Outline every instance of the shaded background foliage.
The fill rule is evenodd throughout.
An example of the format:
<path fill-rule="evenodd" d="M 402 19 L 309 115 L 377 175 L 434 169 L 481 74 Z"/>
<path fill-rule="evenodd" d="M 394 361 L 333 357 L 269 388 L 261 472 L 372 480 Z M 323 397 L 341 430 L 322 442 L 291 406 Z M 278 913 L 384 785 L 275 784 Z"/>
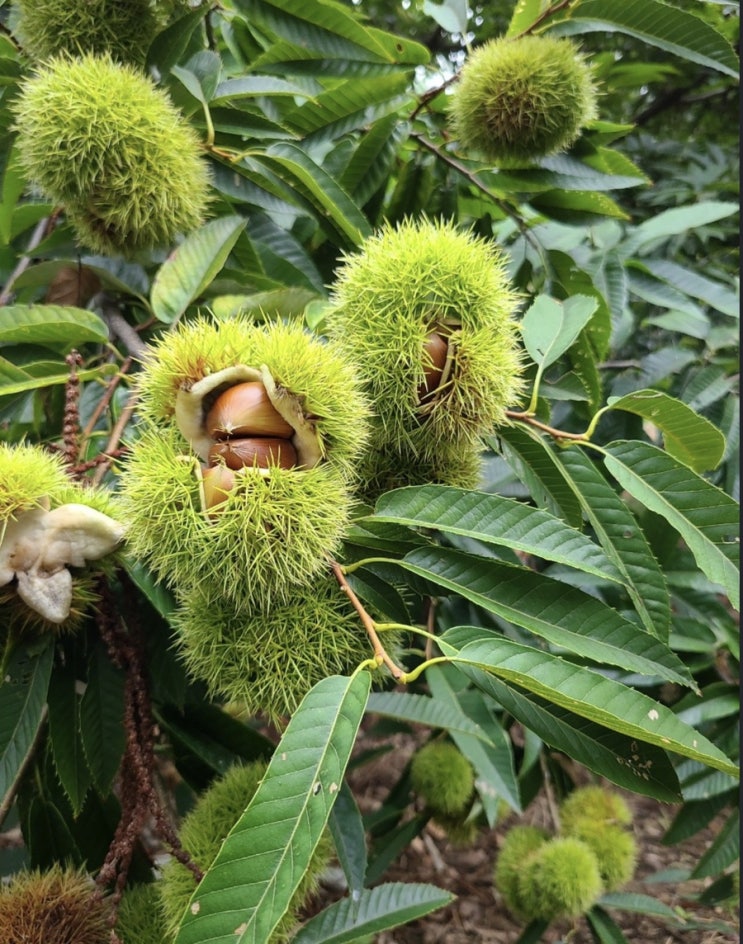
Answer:
<path fill-rule="evenodd" d="M 213 176 L 213 221 L 186 239 L 193 264 L 187 267 L 165 248 L 126 259 L 89 255 L 59 211 L 26 186 L 14 150 L 11 105 L 33 65 L 16 42 L 13 5 L 0 5 L 0 106 L 2 198 L 0 213 L 0 442 L 30 441 L 60 448 L 71 350 L 80 351 L 79 435 L 73 444 L 79 473 L 115 489 L 126 446 L 138 436 L 129 400 L 144 342 L 199 312 L 297 318 L 322 335 L 328 297 L 340 262 L 383 223 L 424 216 L 452 221 L 504 247 L 511 278 L 535 316 L 578 295 L 593 301 L 591 316 L 552 362 L 530 363 L 529 380 L 543 373 L 533 414 L 513 403 L 513 424 L 492 432 L 480 492 L 453 498 L 434 489 L 383 496 L 374 514 L 367 508 L 348 537 L 346 561 L 360 563 L 352 581 L 359 596 L 397 622 L 417 624 L 428 596 L 440 597 L 434 624 L 444 654 L 465 658 L 463 668 L 431 668 L 402 691 L 365 693 L 358 677 L 322 689 L 330 711 L 325 743 L 349 755 L 355 737 L 338 733 L 333 720 L 340 704 L 359 722 L 365 707 L 381 731 L 419 725 L 446 731 L 477 770 L 479 792 L 471 817 L 480 829 L 494 826 L 504 805 L 521 812 L 545 785 L 560 796 L 572 788 L 553 752 L 563 752 L 601 776 L 660 799 L 682 801 L 668 841 L 691 836 L 722 811 L 730 813 L 720 841 L 695 871 L 714 880 L 710 899 L 729 895 L 737 856 L 733 759 L 737 756 L 738 617 L 730 603 L 735 503 L 739 497 L 738 302 L 738 215 L 737 4 L 707 2 L 494 2 L 307 4 L 298 0 L 234 0 L 219 7 L 178 8 L 149 46 L 146 67 L 200 133 Z M 8 828 L 20 827 L 24 845 L 0 849 L 3 873 L 70 859 L 95 873 L 105 861 L 125 797 L 116 778 L 125 748 L 124 705 L 145 687 L 159 730 L 156 749 L 172 808 L 182 813 L 232 762 L 270 755 L 278 736 L 208 700 L 200 684 L 186 677 L 171 646 L 172 598 L 136 561 L 128 560 L 109 593 L 127 635 L 145 627 L 139 653 L 114 663 L 94 617 L 74 636 L 18 639 L 3 629 L 5 685 L 0 685 L 1 792 Z M 479 162 L 449 132 L 445 103 L 468 49 L 509 31 L 514 35 L 532 28 L 575 37 L 592 61 L 601 91 L 599 114 L 570 152 L 507 171 Z M 350 888 L 368 910 L 367 932 L 379 931 L 446 902 L 431 888 L 379 886 L 388 865 L 427 822 L 412 806 L 407 770 L 377 814 L 362 824 L 351 795 L 326 809 Z M 566 587 L 595 602 L 598 621 L 621 618 L 643 636 L 618 664 L 607 659 L 598 630 L 576 643 L 567 605 L 545 631 L 540 618 Z M 658 776 L 641 782 L 609 760 L 642 737 Z M 672 748 L 626 720 L 646 696 L 662 707 Z M 576 695 L 580 673 L 593 668 L 608 692 L 622 691 L 625 710 L 601 715 L 602 700 Z M 332 918 L 358 938 L 357 914 L 330 912 L 297 934 L 296 943 L 328 939 Z M 485 580 L 492 587 L 514 567 L 534 609 L 474 589 Z M 318 838 L 300 829 L 295 866 L 278 865 L 276 875 L 294 880 Z M 137 845 L 128 875 L 131 883 L 152 879 L 147 853 Z M 678 480 L 701 493 L 708 505 L 665 500 Z M 623 551 L 622 536 L 640 524 L 639 565 Z M 587 543 L 572 554 L 558 552 L 570 529 L 581 528 Z M 565 436 L 589 430 L 594 449 L 564 449 Z M 264 902 L 249 916 L 249 926 L 282 918 Z M 413 674 L 427 655 L 414 639 L 404 665 Z M 708 532 L 705 507 L 721 513 L 724 535 Z M 284 738 L 302 738 L 306 721 L 301 709 Z M 652 417 L 640 390 L 666 395 Z M 612 925 L 595 921 L 595 940 L 614 941 Z M 520 541 L 501 528 L 507 514 L 525 531 Z M 577 681 L 559 676 L 557 656 L 566 656 Z M 278 776 L 267 781 L 265 803 L 283 790 Z M 294 770 L 296 796 L 313 785 Z M 537 535 L 551 513 L 552 543 Z M 273 875 L 256 873 L 242 881 L 266 884 Z M 516 660 L 512 676 L 498 671 L 506 658 Z M 610 564 L 622 570 L 622 580 L 607 580 Z M 186 920 L 177 944 L 193 939 Z M 246 830 L 264 807 L 247 813 Z M 657 641 L 648 663 L 637 661 Z"/>

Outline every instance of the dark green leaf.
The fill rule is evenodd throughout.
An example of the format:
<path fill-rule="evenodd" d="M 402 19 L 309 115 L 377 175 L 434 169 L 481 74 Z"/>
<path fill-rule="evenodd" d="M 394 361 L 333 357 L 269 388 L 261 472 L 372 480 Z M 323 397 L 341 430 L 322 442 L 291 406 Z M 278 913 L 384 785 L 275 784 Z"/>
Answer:
<path fill-rule="evenodd" d="M 443 548 L 429 548 L 412 552 L 400 563 L 405 569 L 444 589 L 454 592 L 502 618 L 525 628 L 555 645 L 597 662 L 621 667 L 625 671 L 660 677 L 686 685 L 693 684 L 688 670 L 680 660 L 664 643 L 640 629 L 607 605 L 575 588 L 532 571 L 499 562 L 471 556 L 460 551 Z"/>
<path fill-rule="evenodd" d="M 125 745 L 124 714 L 124 673 L 112 664 L 103 645 L 100 641 L 92 652 L 89 664 L 87 685 L 80 706 L 81 734 L 88 765 L 96 788 L 102 796 L 106 795 L 119 768 Z"/>
<path fill-rule="evenodd" d="M 730 815 L 710 846 L 706 850 L 697 863 L 691 875 L 692 879 L 698 879 L 718 875 L 740 858 L 739 829 L 739 812 L 736 808 Z"/>
<path fill-rule="evenodd" d="M 31 801 L 28 814 L 27 843 L 29 849 L 31 867 L 46 870 L 65 862 L 73 866 L 81 866 L 82 857 L 62 814 L 54 804 L 40 796 L 35 796 Z"/>
<path fill-rule="evenodd" d="M 547 512 L 508 498 L 444 486 L 428 485 L 398 489 L 387 493 L 378 500 L 373 518 L 360 521 L 378 520 L 465 536 L 486 543 L 508 547 L 525 554 L 565 564 L 609 580 L 621 581 L 621 576 L 606 555 L 584 535 Z"/>
<path fill-rule="evenodd" d="M 681 798 L 681 791 L 675 771 L 665 751 L 615 732 L 511 684 L 507 684 L 485 671 L 469 666 L 459 666 L 460 670 L 518 721 L 547 744 L 573 758 L 590 770 L 623 788 L 666 802 L 678 802 Z"/>
<path fill-rule="evenodd" d="M 663 434 L 666 451 L 697 472 L 714 469 L 721 461 L 725 446 L 724 436 L 710 421 L 691 410 L 685 403 L 657 390 L 645 389 L 617 398 L 609 398 L 609 408 L 623 410 L 639 415 L 660 429 Z"/>
<path fill-rule="evenodd" d="M 33 746 L 44 717 L 54 649 L 51 639 L 47 639 L 39 651 L 31 651 L 22 646 L 17 647 L 4 667 L 4 673 L 0 686 L 0 804 L 13 787 L 27 757 Z"/>
<path fill-rule="evenodd" d="M 62 786 L 69 801 L 75 816 L 79 814 L 92 781 L 92 777 L 85 758 L 80 731 L 80 700 L 77 694 L 75 674 L 65 667 L 58 667 L 51 677 L 48 695 L 49 727 L 51 747 L 55 766 Z"/>
<path fill-rule="evenodd" d="M 185 311 L 189 305 L 197 299 L 221 269 L 245 226 L 245 220 L 238 216 L 227 216 L 213 220 L 185 238 L 183 242 L 174 250 L 156 273 L 151 292 L 151 302 L 154 313 L 160 322 L 169 323 L 176 321 Z"/>
<path fill-rule="evenodd" d="M 458 627 L 447 631 L 438 641 L 444 653 L 456 662 L 475 666 L 513 683 L 579 715 L 621 733 L 691 758 L 734 777 L 738 774 L 737 766 L 705 737 L 679 720 L 667 707 L 643 694 L 589 669 L 574 665 L 548 653 L 521 645 L 477 627 Z"/>
<path fill-rule="evenodd" d="M 723 587 L 735 608 L 739 609 L 739 572 L 736 560 L 739 553 L 739 545 L 736 540 L 739 526 L 739 507 L 736 501 L 657 447 L 645 443 L 616 441 L 606 448 L 606 467 L 622 486 L 648 509 L 665 518 L 683 537 L 701 569 L 709 579 Z"/>
<path fill-rule="evenodd" d="M 626 505 L 582 450 L 572 448 L 562 451 L 560 458 L 565 470 L 566 479 L 571 485 L 577 498 L 601 545 L 623 575 L 625 585 L 645 628 L 665 641 L 668 637 L 671 615 L 669 594 L 665 578 L 638 523 Z"/>
<path fill-rule="evenodd" d="M 365 830 L 362 818 L 352 791 L 344 779 L 330 814 L 329 825 L 337 857 L 344 871 L 354 910 L 358 908 L 364 884 L 367 867 L 367 852 Z"/>
<path fill-rule="evenodd" d="M 109 337 L 108 330 L 104 322 L 92 312 L 72 306 L 34 304 L 32 305 L 13 305 L 0 308 L 0 344 L 20 343 L 45 345 L 64 352 L 88 343 L 103 344 L 108 343 Z"/>
<path fill-rule="evenodd" d="M 450 893 L 434 886 L 416 883 L 386 883 L 371 889 L 364 890 L 357 901 L 347 898 L 333 904 L 307 922 L 292 939 L 293 944 L 351 944 L 371 935 L 414 921 L 435 910 L 450 904 L 454 896 Z"/>
<path fill-rule="evenodd" d="M 458 748 L 471 763 L 477 775 L 477 789 L 488 823 L 492 827 L 498 819 L 500 799 L 504 799 L 513 810 L 521 813 L 521 805 L 512 748 L 510 740 L 500 728 L 496 736 L 496 726 L 488 714 L 480 714 L 481 730 L 488 724 L 488 733 L 495 743 L 478 740 L 469 734 L 454 730 L 449 731 Z M 425 674 L 434 700 L 463 711 L 462 703 L 450 683 L 450 678 L 442 666 L 432 666 Z"/>
<path fill-rule="evenodd" d="M 565 478 L 564 472 L 552 446 L 542 437 L 521 425 L 510 426 L 504 426 L 499 430 L 498 437 L 506 461 L 527 487 L 535 504 L 539 507 L 546 507 L 553 515 L 563 518 L 568 525 L 579 529 L 582 524 L 581 504 Z M 497 441 L 492 441 L 495 451 L 500 452 Z"/>
<path fill-rule="evenodd" d="M 607 913 L 600 907 L 594 906 L 587 912 L 586 917 L 594 939 L 597 944 L 628 944 L 627 940 L 621 930 Z"/>
<path fill-rule="evenodd" d="M 620 31 L 673 54 L 732 76 L 738 77 L 738 61 L 728 41 L 707 22 L 687 11 L 658 0 L 622 0 L 621 4 L 614 0 L 582 0 L 579 7 L 571 12 L 569 20 L 560 24 L 557 31 L 563 34 L 572 34 L 595 31 Z"/>

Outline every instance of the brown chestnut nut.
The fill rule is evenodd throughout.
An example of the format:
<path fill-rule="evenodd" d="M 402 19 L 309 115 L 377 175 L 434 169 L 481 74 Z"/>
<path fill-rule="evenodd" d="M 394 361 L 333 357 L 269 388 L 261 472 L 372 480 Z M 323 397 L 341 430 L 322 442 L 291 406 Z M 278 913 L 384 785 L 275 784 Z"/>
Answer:
<path fill-rule="evenodd" d="M 209 510 L 225 502 L 235 483 L 234 472 L 222 464 L 202 469 L 202 478 L 205 508 Z"/>
<path fill-rule="evenodd" d="M 234 385 L 219 395 L 206 416 L 206 428 L 209 435 L 216 440 L 222 440 L 230 437 L 261 436 L 290 438 L 295 431 L 278 412 L 271 402 L 264 386 L 259 380 Z"/>
<path fill-rule="evenodd" d="M 286 469 L 294 468 L 298 463 L 298 457 L 295 448 L 288 440 L 274 437 L 256 437 L 252 438 L 235 438 L 216 443 L 210 448 L 208 458 L 211 465 L 221 461 L 228 469 L 237 470 L 246 467 L 254 467 L 265 469 L 276 466 Z"/>
<path fill-rule="evenodd" d="M 431 332 L 427 337 L 423 347 L 423 357 L 425 381 L 419 387 L 418 391 L 419 399 L 429 396 L 440 384 L 446 362 L 448 351 L 448 342 L 439 332 Z"/>

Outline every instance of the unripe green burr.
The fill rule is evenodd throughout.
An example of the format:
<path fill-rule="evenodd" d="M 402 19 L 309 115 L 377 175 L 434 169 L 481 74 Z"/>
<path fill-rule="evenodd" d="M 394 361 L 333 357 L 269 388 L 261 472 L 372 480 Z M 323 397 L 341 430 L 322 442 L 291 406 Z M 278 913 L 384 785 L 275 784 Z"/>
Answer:
<path fill-rule="evenodd" d="M 594 784 L 574 789 L 560 805 L 560 819 L 562 832 L 570 833 L 576 823 L 583 820 L 599 823 L 626 826 L 632 822 L 632 813 L 625 800 L 617 793 Z"/>
<path fill-rule="evenodd" d="M 25 82 L 14 106 L 18 156 L 28 178 L 47 198 L 63 206 L 80 242 L 97 252 L 130 256 L 138 251 L 171 245 L 179 234 L 195 229 L 203 221 L 209 198 L 209 176 L 197 136 L 165 94 L 135 68 L 115 62 L 110 55 L 87 55 L 77 58 L 57 57 L 41 65 L 37 73 Z"/>
<path fill-rule="evenodd" d="M 527 825 L 521 825 L 511 828 L 504 838 L 494 869 L 494 884 L 502 896 L 507 908 L 517 917 L 523 919 L 525 915 L 525 905 L 521 898 L 519 882 L 521 872 L 531 858 L 549 839 L 548 834 L 538 827 Z"/>
<path fill-rule="evenodd" d="M 411 785 L 414 791 L 422 797 L 430 810 L 448 817 L 464 813 L 472 798 L 474 787 L 474 772 L 471 764 L 455 745 L 446 741 L 430 741 L 418 750 L 412 758 L 410 770 Z"/>
<path fill-rule="evenodd" d="M 545 843 L 524 863 L 518 878 L 518 899 L 524 918 L 531 920 L 538 919 L 549 921 L 562 917 L 575 918 L 586 912 L 601 894 L 603 889 L 598 862 L 589 846 L 577 839 L 570 837 L 558 837 Z"/>
<path fill-rule="evenodd" d="M 237 611 L 224 596 L 208 591 L 206 583 L 187 592 L 173 618 L 180 657 L 191 675 L 205 682 L 211 695 L 233 703 L 250 715 L 262 714 L 273 721 L 282 721 L 292 714 L 312 686 L 329 675 L 351 673 L 360 663 L 372 657 L 371 645 L 354 609 L 334 578 L 320 574 L 309 586 L 287 588 L 287 599 L 253 611 Z M 385 643 L 389 648 L 394 645 L 385 635 Z"/>
<path fill-rule="evenodd" d="M 593 852 L 597 860 L 603 884 L 606 891 L 615 891 L 632 879 L 637 861 L 637 847 L 633 835 L 619 826 L 584 819 L 575 822 L 568 832 L 563 826 L 563 833 L 584 842 Z"/>
<path fill-rule="evenodd" d="M 116 932 L 122 944 L 168 944 L 173 939 L 166 935 L 165 918 L 160 893 L 161 882 L 153 882 L 148 884 L 141 884 L 127 887 L 120 902 L 117 917 Z"/>
<path fill-rule="evenodd" d="M 359 253 L 346 257 L 333 288 L 333 307 L 328 319 L 329 333 L 338 340 L 346 359 L 354 363 L 375 411 L 374 432 L 376 446 L 412 452 L 426 462 L 435 462 L 443 445 L 469 445 L 506 419 L 506 411 L 521 390 L 517 327 L 513 317 L 517 297 L 508 284 L 503 258 L 496 246 L 444 222 L 407 221 L 394 228 L 387 226 L 366 241 Z M 435 334 L 445 345 L 430 343 Z"/>
<path fill-rule="evenodd" d="M 143 65 L 148 46 L 159 25 L 157 13 L 150 0 L 18 0 L 20 14 L 16 31 L 27 54 L 38 60 L 61 54 L 76 56 L 84 53 L 109 54 L 117 61 Z"/>
<path fill-rule="evenodd" d="M 493 40 L 475 50 L 465 62 L 449 106 L 453 130 L 463 150 L 476 152 L 498 164 L 529 162 L 568 148 L 578 137 L 582 127 L 596 116 L 596 93 L 590 67 L 569 39 L 528 35 L 512 39 L 504 37 Z"/>

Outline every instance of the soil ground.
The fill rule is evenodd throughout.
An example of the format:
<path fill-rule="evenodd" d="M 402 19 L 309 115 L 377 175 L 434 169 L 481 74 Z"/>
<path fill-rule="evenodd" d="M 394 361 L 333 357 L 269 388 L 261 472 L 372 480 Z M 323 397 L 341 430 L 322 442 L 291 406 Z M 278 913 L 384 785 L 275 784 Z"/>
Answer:
<path fill-rule="evenodd" d="M 409 925 L 378 935 L 375 944 L 516 944 L 524 926 L 511 917 L 492 885 L 493 866 L 504 835 L 517 821 L 550 827 L 548 800 L 542 792 L 520 818 L 512 815 L 499 822 L 493 830 L 483 830 L 475 844 L 460 849 L 451 845 L 442 830 L 431 821 L 384 877 L 384 881 L 426 882 L 448 890 L 458 896 L 451 905 Z M 653 896 L 678 911 L 679 921 L 676 926 L 661 918 L 615 910 L 609 912 L 621 929 L 628 944 L 732 944 L 739 941 L 739 909 L 732 907 L 702 907 L 696 899 L 710 881 L 646 882 L 648 878 L 666 870 L 690 871 L 712 842 L 722 822 L 718 820 L 681 845 L 667 846 L 660 841 L 678 808 L 619 790 L 634 812 L 633 830 L 639 853 L 635 879 L 621 890 Z M 372 763 L 358 768 L 351 776 L 351 786 L 362 811 L 370 811 L 381 804 L 415 747 L 415 739 L 406 735 L 395 735 L 394 750 Z M 540 944 L 595 944 L 585 918 L 573 923 L 556 923 L 543 934 Z M 361 738 L 360 749 L 372 747 Z"/>

